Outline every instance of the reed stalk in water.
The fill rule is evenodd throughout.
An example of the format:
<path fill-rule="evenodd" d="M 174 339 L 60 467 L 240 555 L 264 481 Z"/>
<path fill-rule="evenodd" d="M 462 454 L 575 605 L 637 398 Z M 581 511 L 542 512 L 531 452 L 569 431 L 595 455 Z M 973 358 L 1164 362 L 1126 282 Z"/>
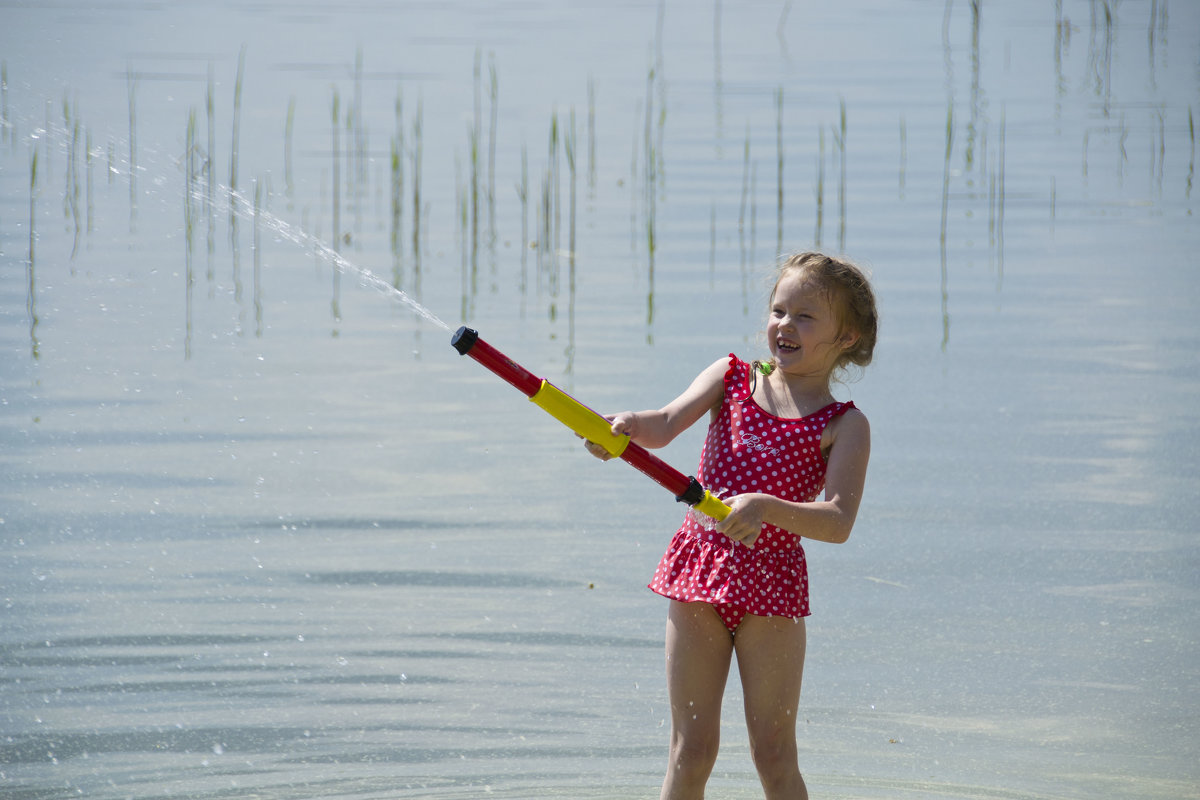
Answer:
<path fill-rule="evenodd" d="M 230 159 L 230 207 L 231 221 L 236 212 L 236 199 L 241 112 L 246 47 L 244 44 L 239 53 L 237 72 L 235 82 L 233 104 L 232 137 Z"/>
<path fill-rule="evenodd" d="M 949 336 L 948 286 L 947 242 L 948 205 L 950 168 L 954 137 L 953 101 L 948 104 L 945 134 L 940 234 L 940 278 L 943 332 L 942 346 L 943 350 L 948 346 Z"/>

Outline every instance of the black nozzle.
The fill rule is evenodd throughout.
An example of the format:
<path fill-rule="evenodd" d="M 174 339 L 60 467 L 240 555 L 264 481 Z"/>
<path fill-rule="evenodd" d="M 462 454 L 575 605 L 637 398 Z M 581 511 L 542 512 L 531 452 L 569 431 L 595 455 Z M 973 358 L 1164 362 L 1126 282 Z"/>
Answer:
<path fill-rule="evenodd" d="M 676 497 L 677 502 L 683 502 L 690 506 L 694 506 L 702 501 L 705 496 L 705 489 L 695 477 L 689 477 L 690 482 L 686 490 L 681 494 Z"/>
<path fill-rule="evenodd" d="M 478 332 L 466 326 L 461 326 L 453 336 L 451 342 L 452 345 L 460 355 L 465 355 L 472 349 L 479 336 Z"/>

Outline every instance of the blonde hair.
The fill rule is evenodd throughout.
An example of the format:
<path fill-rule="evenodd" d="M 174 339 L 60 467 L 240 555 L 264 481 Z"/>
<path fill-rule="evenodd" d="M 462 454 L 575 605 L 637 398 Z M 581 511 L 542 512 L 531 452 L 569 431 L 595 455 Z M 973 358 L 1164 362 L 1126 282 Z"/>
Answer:
<path fill-rule="evenodd" d="M 847 372 L 852 366 L 862 369 L 871 363 L 877 338 L 878 318 L 875 296 L 866 272 L 849 260 L 812 251 L 789 255 L 779 265 L 768 302 L 772 302 L 781 279 L 794 274 L 819 286 L 827 295 L 838 321 L 838 339 L 849 333 L 855 337 L 851 344 L 842 350 L 834 363 L 834 372 Z"/>

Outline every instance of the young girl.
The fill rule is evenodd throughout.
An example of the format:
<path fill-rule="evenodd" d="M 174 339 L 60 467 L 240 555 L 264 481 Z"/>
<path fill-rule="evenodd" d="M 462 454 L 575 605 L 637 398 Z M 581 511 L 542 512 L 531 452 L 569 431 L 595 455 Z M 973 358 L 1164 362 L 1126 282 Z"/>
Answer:
<path fill-rule="evenodd" d="M 870 363 L 876 339 L 877 315 L 873 292 L 864 274 L 851 263 L 816 252 L 793 255 L 781 265 L 770 300 L 766 334 L 771 360 L 749 364 L 731 354 L 707 367 L 679 397 L 658 411 L 624 412 L 611 416 L 613 435 L 627 434 L 643 447 L 663 447 L 708 412 L 711 418 L 697 476 L 705 487 L 724 498 L 732 511 L 719 525 L 690 513 L 672 540 L 648 588 L 670 599 L 666 639 L 667 678 L 672 720 L 669 767 L 662 787 L 661 798 L 701 798 L 718 750 L 722 697 L 734 652 L 737 656 L 752 756 L 767 798 L 808 798 L 799 768 L 795 730 L 806 641 L 804 618 L 809 612 L 806 563 L 801 538 L 840 544 L 848 538 L 859 507 L 869 458 L 870 434 L 867 418 L 851 402 L 835 402 L 829 385 L 840 369 Z M 604 459 L 610 454 L 589 442 L 588 451 Z"/>

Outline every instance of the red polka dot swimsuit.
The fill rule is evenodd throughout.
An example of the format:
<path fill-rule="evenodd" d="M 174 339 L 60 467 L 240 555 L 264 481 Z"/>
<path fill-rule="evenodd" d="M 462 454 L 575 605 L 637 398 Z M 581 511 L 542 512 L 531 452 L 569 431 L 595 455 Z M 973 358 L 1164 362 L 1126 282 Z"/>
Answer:
<path fill-rule="evenodd" d="M 850 402 L 835 402 L 801 419 L 785 419 L 767 413 L 750 398 L 750 365 L 730 353 L 730 365 L 724 377 L 724 396 L 719 415 L 710 425 L 700 459 L 697 479 L 714 494 L 724 497 L 753 492 L 767 493 L 793 502 L 813 502 L 824 489 L 826 464 L 820 450 L 822 433 L 829 422 L 855 406 Z M 747 614 L 795 618 L 809 615 L 807 568 L 800 537 L 776 526 L 766 525 L 752 549 L 708 527 L 690 512 L 660 562 L 648 588 L 663 596 L 686 602 L 706 602 L 714 605 L 732 632 Z"/>

